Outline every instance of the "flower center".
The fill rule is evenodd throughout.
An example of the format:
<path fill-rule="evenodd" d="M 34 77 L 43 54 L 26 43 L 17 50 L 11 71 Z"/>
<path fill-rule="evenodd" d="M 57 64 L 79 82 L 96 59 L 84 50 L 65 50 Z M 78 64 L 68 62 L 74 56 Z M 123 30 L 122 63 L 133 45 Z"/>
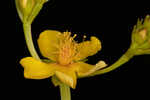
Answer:
<path fill-rule="evenodd" d="M 77 45 L 77 44 L 74 40 L 74 39 L 76 36 L 75 34 L 72 38 L 71 36 L 71 32 L 64 32 L 62 36 L 61 34 L 60 40 L 59 51 L 58 62 L 62 65 L 67 65 L 71 63 L 72 63 L 73 59 L 76 54 L 77 50 L 76 51 Z"/>

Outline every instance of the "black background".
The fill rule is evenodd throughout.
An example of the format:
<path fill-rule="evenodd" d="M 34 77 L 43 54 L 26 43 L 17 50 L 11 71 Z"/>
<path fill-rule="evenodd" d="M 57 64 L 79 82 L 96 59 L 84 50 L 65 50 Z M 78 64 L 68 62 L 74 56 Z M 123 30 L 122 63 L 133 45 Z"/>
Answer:
<path fill-rule="evenodd" d="M 62 31 L 70 30 L 74 35 L 74 33 L 78 34 L 77 40 L 81 41 L 83 35 L 87 35 L 87 40 L 91 36 L 95 36 L 99 38 L 102 42 L 103 49 L 95 55 L 89 58 L 88 63 L 93 64 L 97 63 L 100 60 L 104 60 L 110 65 L 116 61 L 128 48 L 130 44 L 131 40 L 131 32 L 134 24 L 135 25 L 138 18 L 144 18 L 148 14 L 150 14 L 150 7 L 148 7 L 147 2 L 135 2 L 125 1 L 127 2 L 119 1 L 111 1 L 87 0 L 52 0 L 45 4 L 43 8 L 37 17 L 34 21 L 32 25 L 33 38 L 35 45 L 37 45 L 36 40 L 41 32 L 47 29 L 52 29 Z M 3 83 L 5 83 L 3 92 L 15 99 L 28 99 L 35 98 L 33 99 L 52 100 L 60 100 L 59 91 L 59 87 L 54 87 L 50 80 L 51 79 L 38 80 L 34 80 L 24 79 L 23 74 L 23 69 L 19 63 L 20 59 L 27 56 L 30 56 L 25 43 L 22 27 L 22 24 L 17 14 L 15 7 L 14 1 L 10 0 L 3 8 L 1 12 L 1 16 L 3 16 L 5 20 L 1 19 L 4 31 L 2 34 L 1 43 L 2 51 L 5 55 L 2 61 L 5 65 L 1 67 L 6 69 L 0 71 L 4 73 L 1 77 L 4 79 Z M 150 57 L 149 55 L 144 55 L 135 57 L 128 62 L 117 69 L 113 71 L 106 74 L 89 78 L 79 79 L 75 90 L 72 90 L 72 100 L 80 100 L 87 99 L 92 100 L 119 99 L 129 99 L 138 97 L 143 99 L 148 96 L 149 84 L 149 77 Z"/>

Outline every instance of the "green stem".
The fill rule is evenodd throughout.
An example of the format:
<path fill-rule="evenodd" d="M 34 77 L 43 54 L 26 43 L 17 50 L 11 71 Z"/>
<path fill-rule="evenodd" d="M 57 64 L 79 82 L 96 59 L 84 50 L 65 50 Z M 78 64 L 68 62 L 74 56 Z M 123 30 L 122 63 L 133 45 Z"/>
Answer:
<path fill-rule="evenodd" d="M 28 49 L 32 57 L 36 58 L 36 59 L 40 60 L 40 59 L 34 47 L 33 40 L 32 39 L 31 28 L 31 24 L 27 23 L 23 23 L 23 26 L 25 38 Z"/>
<path fill-rule="evenodd" d="M 97 71 L 89 76 L 93 76 L 103 74 L 111 71 L 119 67 L 129 61 L 134 55 L 133 51 L 134 53 L 134 50 L 130 49 L 121 57 L 120 58 L 120 59 L 110 66 L 104 69 Z"/>
<path fill-rule="evenodd" d="M 70 87 L 67 85 L 62 83 L 60 86 L 60 88 L 61 100 L 71 100 L 71 98 Z"/>

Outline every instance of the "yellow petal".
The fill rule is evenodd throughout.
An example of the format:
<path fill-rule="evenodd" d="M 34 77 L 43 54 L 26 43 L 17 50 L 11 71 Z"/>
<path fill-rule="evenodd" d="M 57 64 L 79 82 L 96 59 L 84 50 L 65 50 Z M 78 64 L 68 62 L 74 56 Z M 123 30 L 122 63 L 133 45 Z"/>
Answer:
<path fill-rule="evenodd" d="M 93 73 L 98 70 L 103 68 L 107 66 L 107 64 L 103 61 L 99 61 L 96 65 L 92 65 L 82 62 L 78 62 L 76 66 L 78 66 L 78 68 L 77 73 L 79 77 L 82 77 L 87 76 Z"/>
<path fill-rule="evenodd" d="M 41 52 L 43 56 L 48 58 L 54 61 L 56 61 L 58 55 L 56 53 L 58 50 L 58 46 L 57 48 L 59 40 L 59 35 L 62 34 L 58 31 L 51 30 L 47 30 L 43 32 L 42 32 L 39 37 L 38 42 L 39 47 Z"/>
<path fill-rule="evenodd" d="M 72 68 L 72 64 L 71 66 L 58 66 L 56 70 L 57 70 L 55 73 L 59 80 L 64 83 L 68 85 L 74 89 L 75 89 L 77 83 L 77 79 L 75 71 L 74 67 L 73 69 L 74 65 Z"/>
<path fill-rule="evenodd" d="M 100 40 L 95 37 L 91 37 L 91 40 L 90 41 L 86 41 L 81 43 L 79 43 L 77 48 L 78 52 L 79 52 L 75 58 L 75 60 L 82 60 L 89 56 L 91 56 L 95 54 L 100 50 L 101 50 L 101 44 Z"/>
<path fill-rule="evenodd" d="M 24 77 L 30 79 L 42 79 L 47 78 L 53 75 L 54 74 L 54 70 L 52 66 L 49 65 L 51 64 L 47 64 L 37 60 L 31 57 L 27 57 L 22 59 L 21 59 L 20 63 L 24 68 Z"/>

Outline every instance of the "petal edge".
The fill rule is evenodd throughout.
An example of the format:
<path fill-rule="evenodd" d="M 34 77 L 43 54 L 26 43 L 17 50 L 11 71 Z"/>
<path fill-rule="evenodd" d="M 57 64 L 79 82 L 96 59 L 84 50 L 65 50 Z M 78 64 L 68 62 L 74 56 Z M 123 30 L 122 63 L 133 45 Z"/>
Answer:
<path fill-rule="evenodd" d="M 83 62 L 79 62 L 78 64 L 79 68 L 78 67 L 77 73 L 79 77 L 84 77 L 89 75 L 95 72 L 96 71 L 101 69 L 107 66 L 107 65 L 104 61 L 100 61 L 95 65 L 91 65 Z"/>
<path fill-rule="evenodd" d="M 47 78 L 53 75 L 54 73 L 54 69 L 47 64 L 35 59 L 31 57 L 28 57 L 21 59 L 20 63 L 24 68 L 24 77 L 30 79 L 42 79 Z"/>
<path fill-rule="evenodd" d="M 38 39 L 38 42 L 39 48 L 43 56 L 50 59 L 54 61 L 56 61 L 57 57 L 56 51 L 58 51 L 58 48 L 57 48 L 59 40 L 59 35 L 62 34 L 58 31 L 52 30 L 45 30 L 45 31 L 41 33 Z"/>
<path fill-rule="evenodd" d="M 100 50 L 101 50 L 101 43 L 99 39 L 93 36 L 92 36 L 90 40 L 91 41 L 86 41 L 78 44 L 78 48 L 77 48 L 79 52 L 75 58 L 75 62 L 76 61 L 82 60 L 89 56 L 91 56 L 95 54 Z"/>

